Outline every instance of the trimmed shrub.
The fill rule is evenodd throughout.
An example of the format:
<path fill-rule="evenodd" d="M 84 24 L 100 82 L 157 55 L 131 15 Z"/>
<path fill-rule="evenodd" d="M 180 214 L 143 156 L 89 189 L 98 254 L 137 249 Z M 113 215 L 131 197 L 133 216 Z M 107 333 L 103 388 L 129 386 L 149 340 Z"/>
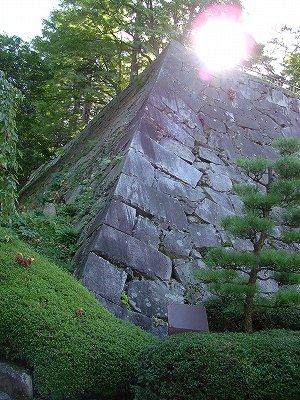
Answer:
<path fill-rule="evenodd" d="M 151 335 L 124 321 L 119 320 L 102 307 L 84 287 L 66 272 L 51 263 L 44 257 L 36 253 L 21 241 L 10 237 L 8 232 L 0 227 L 0 356 L 8 360 L 22 362 L 30 368 L 33 374 L 35 389 L 39 396 L 53 400 L 70 398 L 74 399 L 84 397 L 101 395 L 101 399 L 124 399 L 131 398 L 131 384 L 135 378 L 137 370 L 137 358 L 142 349 L 156 340 Z M 19 264 L 16 260 L 16 252 L 23 253 L 18 255 Z M 32 256 L 34 261 L 28 261 Z"/>
<path fill-rule="evenodd" d="M 206 307 L 210 331 L 217 332 L 244 332 L 244 314 L 241 305 L 234 306 L 231 302 L 218 298 L 207 300 L 204 307 Z M 300 310 L 293 307 L 276 307 L 272 308 L 266 307 L 259 307 L 257 306 L 253 315 L 253 327 L 254 331 L 257 331 L 269 329 L 284 329 L 300 331 Z"/>
<path fill-rule="evenodd" d="M 241 400 L 298 400 L 300 396 L 300 339 L 299 332 L 277 331 L 270 331 L 269 333 L 261 332 L 253 334 L 237 333 L 192 333 L 175 335 L 159 343 L 152 345 L 142 354 L 135 400 Z"/>

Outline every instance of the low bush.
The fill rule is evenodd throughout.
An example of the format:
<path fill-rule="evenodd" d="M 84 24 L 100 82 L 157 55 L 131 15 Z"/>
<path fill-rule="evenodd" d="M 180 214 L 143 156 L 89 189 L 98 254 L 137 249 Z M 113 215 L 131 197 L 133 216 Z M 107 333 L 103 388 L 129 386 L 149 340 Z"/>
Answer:
<path fill-rule="evenodd" d="M 137 358 L 142 349 L 154 341 L 153 337 L 140 329 L 124 321 L 119 320 L 103 308 L 85 288 L 66 272 L 51 263 L 44 257 L 34 252 L 24 243 L 13 237 L 7 230 L 0 228 L 0 356 L 8 360 L 22 362 L 30 368 L 33 374 L 35 389 L 39 396 L 53 400 L 60 399 L 75 399 L 94 395 L 106 399 L 124 399 L 131 398 L 131 385 L 137 373 Z"/>
<path fill-rule="evenodd" d="M 176 335 L 151 346 L 142 354 L 135 400 L 250 400 L 298 400 L 300 396 L 300 339 L 299 332 L 277 331 L 269 331 L 252 334 L 238 333 L 192 333 Z"/>
<path fill-rule="evenodd" d="M 244 329 L 244 312 L 241 305 L 234 306 L 231 302 L 218 298 L 217 298 L 206 301 L 205 306 L 206 307 L 210 331 L 217 332 L 242 332 Z M 261 307 L 257 306 L 253 315 L 253 327 L 254 331 L 257 331 L 271 329 L 284 329 L 300 331 L 300 310 L 294 307 Z"/>

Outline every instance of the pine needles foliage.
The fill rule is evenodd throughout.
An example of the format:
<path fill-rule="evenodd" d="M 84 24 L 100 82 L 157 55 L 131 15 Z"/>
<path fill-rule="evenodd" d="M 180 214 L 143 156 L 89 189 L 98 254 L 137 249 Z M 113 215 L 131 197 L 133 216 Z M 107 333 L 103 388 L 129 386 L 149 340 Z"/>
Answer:
<path fill-rule="evenodd" d="M 207 254 L 205 260 L 209 270 L 196 271 L 196 276 L 206 283 L 209 291 L 222 298 L 240 302 L 244 308 L 244 330 L 250 333 L 253 329 L 253 315 L 256 307 L 262 305 L 275 307 L 286 306 L 297 307 L 300 303 L 300 294 L 295 285 L 300 282 L 300 255 L 294 244 L 300 242 L 300 140 L 296 138 L 279 138 L 273 144 L 278 150 L 279 156 L 275 161 L 258 157 L 237 159 L 237 164 L 250 179 L 250 183 L 238 184 L 234 185 L 233 189 L 240 197 L 244 204 L 242 215 L 230 216 L 223 219 L 222 224 L 226 231 L 234 237 L 250 241 L 253 249 L 241 251 L 222 247 L 210 249 Z M 262 290 L 263 283 L 271 283 L 278 285 L 279 291 L 270 290 L 266 292 Z M 282 245 L 274 245 L 275 241 Z M 286 242 L 290 247 L 285 246 Z"/>

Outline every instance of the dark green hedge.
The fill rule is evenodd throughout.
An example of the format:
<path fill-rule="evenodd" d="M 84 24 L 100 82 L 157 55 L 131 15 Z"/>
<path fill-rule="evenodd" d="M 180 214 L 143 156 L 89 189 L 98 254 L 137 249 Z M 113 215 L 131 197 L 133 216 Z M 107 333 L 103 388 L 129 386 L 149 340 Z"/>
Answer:
<path fill-rule="evenodd" d="M 231 304 L 233 303 L 217 298 L 206 301 L 205 305 L 209 323 L 210 331 L 217 332 L 243 332 L 244 328 L 244 319 L 242 307 L 235 307 Z M 253 327 L 254 331 L 257 331 L 271 329 L 284 329 L 300 331 L 300 311 L 294 308 L 280 308 L 278 307 L 274 308 L 262 307 L 256 306 L 253 317 Z"/>
<path fill-rule="evenodd" d="M 269 331 L 268 333 L 262 332 L 254 334 L 234 333 L 192 333 L 175 335 L 148 348 L 141 357 L 138 382 L 135 400 L 259 400 L 300 400 L 300 339 L 299 332 Z"/>
<path fill-rule="evenodd" d="M 0 227 L 0 357 L 25 363 L 33 372 L 35 388 L 40 396 L 52 399 L 75 399 L 81 396 L 101 395 L 101 399 L 125 399 L 129 396 L 130 386 L 136 376 L 138 354 L 148 345 L 154 341 L 153 337 L 140 329 L 126 322 L 119 320 L 105 310 L 83 286 L 73 278 L 40 255 L 36 254 L 22 242 L 14 239 L 7 243 L 3 237 L 9 233 Z M 35 259 L 30 267 L 23 267 L 16 262 L 16 252 L 21 252 L 28 257 L 32 255 Z"/>

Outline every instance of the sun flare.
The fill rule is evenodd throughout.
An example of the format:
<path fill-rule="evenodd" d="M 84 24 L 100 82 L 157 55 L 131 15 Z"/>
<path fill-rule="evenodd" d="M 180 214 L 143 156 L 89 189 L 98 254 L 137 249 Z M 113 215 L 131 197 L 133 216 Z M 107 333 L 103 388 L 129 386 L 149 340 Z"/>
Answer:
<path fill-rule="evenodd" d="M 194 28 L 193 33 L 194 50 L 200 58 L 208 72 L 216 72 L 232 68 L 247 58 L 249 49 L 248 42 L 248 38 L 241 21 L 239 17 L 240 15 L 233 7 L 222 9 L 214 7 L 212 12 L 207 12 L 200 16 Z"/>

